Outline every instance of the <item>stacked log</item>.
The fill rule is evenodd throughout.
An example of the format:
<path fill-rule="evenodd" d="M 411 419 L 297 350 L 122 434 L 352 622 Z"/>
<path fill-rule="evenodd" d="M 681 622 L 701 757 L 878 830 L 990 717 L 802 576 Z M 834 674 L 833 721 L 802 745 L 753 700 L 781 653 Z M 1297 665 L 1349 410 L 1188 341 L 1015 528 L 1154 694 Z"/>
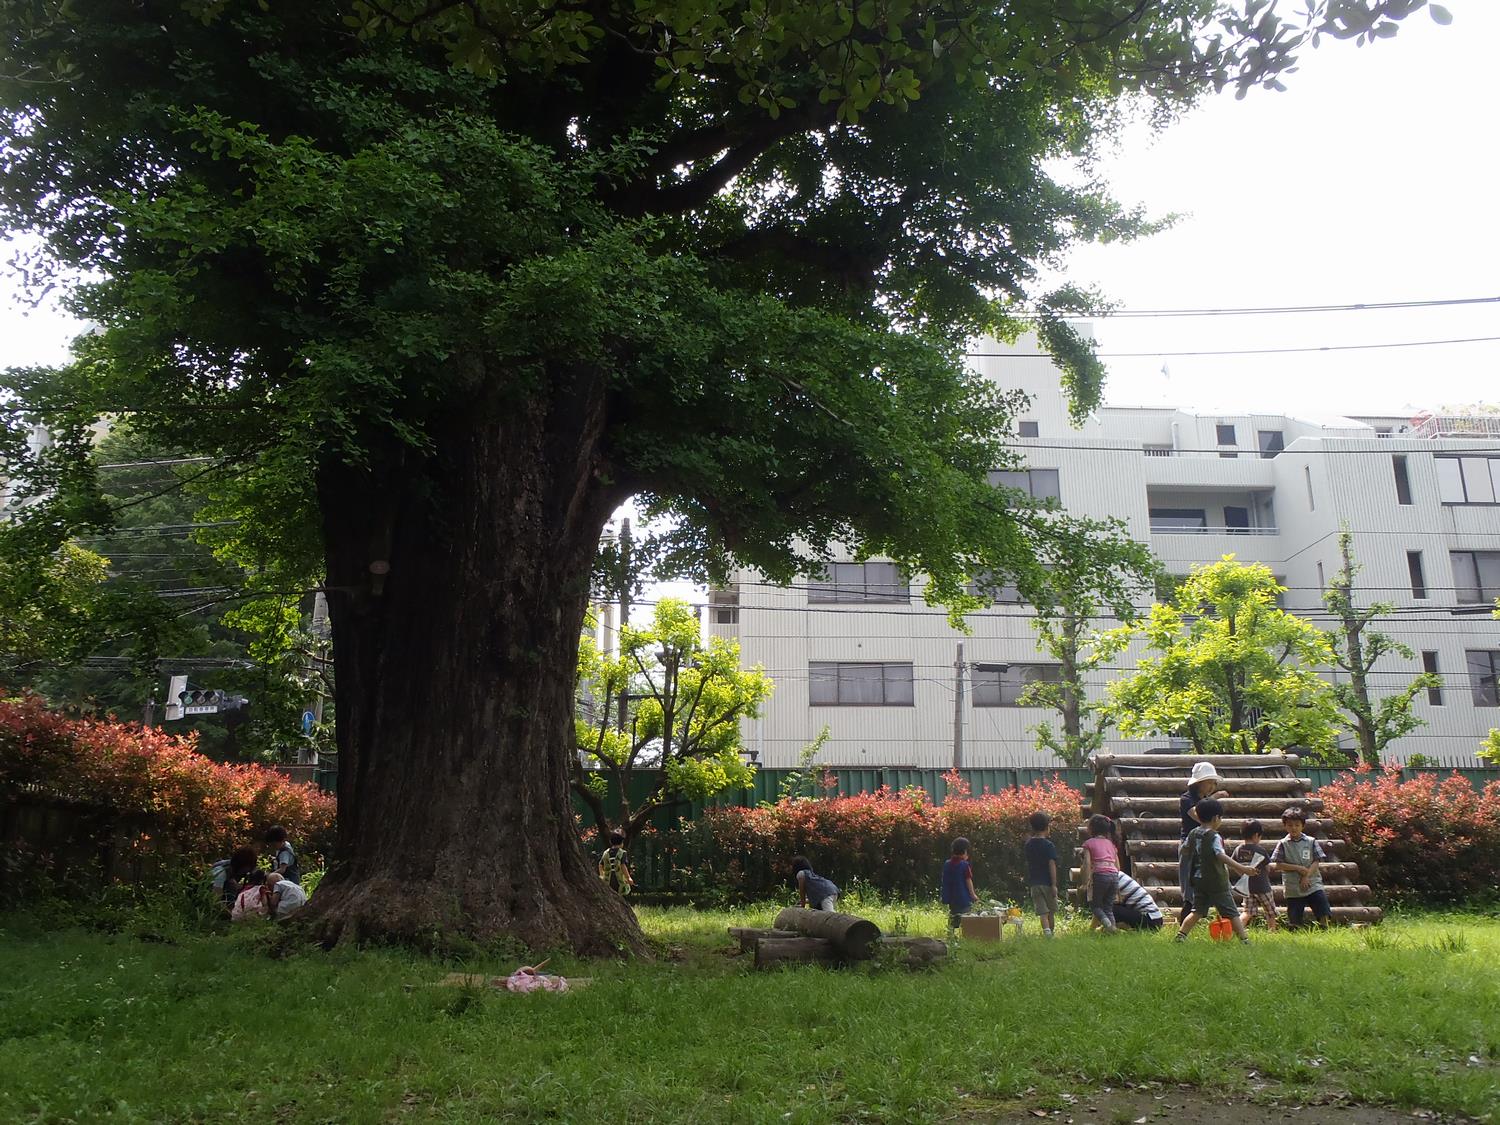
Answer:
<path fill-rule="evenodd" d="M 1324 838 L 1332 829 L 1331 823 L 1317 815 L 1323 811 L 1322 801 L 1307 794 L 1312 782 L 1297 775 L 1299 755 L 1279 753 L 1243 755 L 1137 755 L 1098 753 L 1092 759 L 1095 775 L 1081 812 L 1109 814 L 1117 823 L 1121 853 L 1138 882 L 1164 909 L 1181 905 L 1181 895 L 1177 882 L 1180 829 L 1177 800 L 1186 787 L 1193 764 L 1208 760 L 1221 773 L 1225 813 L 1221 831 L 1229 848 L 1238 843 L 1244 823 L 1259 819 L 1265 827 L 1263 842 L 1269 849 L 1281 835 L 1280 813 L 1289 807 L 1301 807 L 1310 819 L 1305 823 L 1308 833 L 1317 838 L 1330 859 L 1319 866 L 1335 922 L 1375 922 L 1381 920 L 1380 908 L 1368 905 L 1371 888 L 1358 882 L 1358 866 L 1350 860 L 1345 840 Z M 1279 880 L 1273 877 L 1274 895 L 1279 905 L 1284 899 Z M 1086 825 L 1078 828 L 1079 843 L 1087 837 Z M 1077 888 L 1080 872 L 1075 867 L 1072 884 Z"/>
<path fill-rule="evenodd" d="M 878 926 L 866 919 L 844 914 L 787 908 L 778 915 L 773 928 L 729 927 L 729 934 L 739 942 L 741 952 L 753 951 L 755 968 L 760 969 L 791 963 L 841 964 L 873 958 L 878 953 L 891 955 L 913 968 L 929 965 L 945 958 L 948 952 L 947 944 L 933 937 L 881 936 Z"/>

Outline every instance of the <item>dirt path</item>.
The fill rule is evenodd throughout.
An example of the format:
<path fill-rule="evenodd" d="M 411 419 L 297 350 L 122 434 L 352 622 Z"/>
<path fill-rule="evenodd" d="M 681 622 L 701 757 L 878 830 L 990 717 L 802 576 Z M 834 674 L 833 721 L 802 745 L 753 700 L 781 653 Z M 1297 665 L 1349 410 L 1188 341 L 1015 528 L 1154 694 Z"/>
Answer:
<path fill-rule="evenodd" d="M 1386 1107 L 1352 1104 L 1336 1093 L 1298 1099 L 1269 1092 L 1255 1097 L 1220 1095 L 1190 1087 L 1152 1084 L 1126 1088 L 1105 1088 L 1076 1094 L 1038 1098 L 1033 1106 L 1020 1106 L 989 1113 L 960 1111 L 954 1120 L 969 1125 L 1050 1121 L 1060 1125 L 1162 1125 L 1173 1121 L 1232 1122 L 1236 1125 L 1280 1125 L 1288 1121 L 1336 1125 L 1453 1125 L 1470 1120 L 1423 1110 L 1400 1110 Z"/>

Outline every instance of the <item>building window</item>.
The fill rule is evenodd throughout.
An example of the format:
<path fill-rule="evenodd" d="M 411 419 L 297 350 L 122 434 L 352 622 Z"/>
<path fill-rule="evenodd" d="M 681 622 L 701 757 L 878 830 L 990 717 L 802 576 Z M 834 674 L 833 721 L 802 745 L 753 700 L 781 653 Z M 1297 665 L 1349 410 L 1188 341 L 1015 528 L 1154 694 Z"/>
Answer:
<path fill-rule="evenodd" d="M 1304 476 L 1308 503 L 1310 512 L 1316 510 L 1314 493 L 1310 470 L 1310 466 L 1304 465 Z"/>
<path fill-rule="evenodd" d="M 1439 676 L 1438 651 L 1422 651 L 1423 672 Z M 1430 705 L 1437 706 L 1443 706 L 1443 697 L 1441 683 L 1440 685 L 1427 688 L 1427 698 Z"/>
<path fill-rule="evenodd" d="M 1155 508 L 1148 511 L 1150 529 L 1152 533 L 1180 534 L 1185 533 L 1203 533 L 1207 528 L 1206 509 L 1175 509 Z"/>
<path fill-rule="evenodd" d="M 1038 422 L 1023 420 L 1018 423 L 1018 436 L 1022 438 L 1035 438 L 1039 437 L 1039 427 Z"/>
<path fill-rule="evenodd" d="M 1392 461 L 1398 505 L 1410 505 L 1412 500 L 1407 461 L 1407 457 L 1403 455 L 1393 455 Z"/>
<path fill-rule="evenodd" d="M 1500 707 L 1500 650 L 1467 650 L 1466 659 L 1471 685 L 1474 706 Z"/>
<path fill-rule="evenodd" d="M 1436 456 L 1434 460 L 1438 477 L 1440 501 L 1445 504 L 1489 504 L 1500 502 L 1500 457 L 1481 457 Z"/>
<path fill-rule="evenodd" d="M 1425 580 L 1421 551 L 1407 551 L 1406 555 L 1412 594 L 1415 599 L 1426 599 L 1428 595 Z"/>
<path fill-rule="evenodd" d="M 1267 459 L 1272 459 L 1285 448 L 1284 441 L 1284 431 L 1278 430 L 1262 430 L 1257 433 L 1258 443 L 1262 458 Z"/>
<path fill-rule="evenodd" d="M 1450 555 L 1453 570 L 1457 601 L 1461 604 L 1486 603 L 1500 597 L 1500 551 L 1452 551 Z"/>
<path fill-rule="evenodd" d="M 1058 469 L 1032 469 L 1030 470 L 1009 471 L 995 470 L 988 474 L 989 483 L 993 486 L 1009 488 L 1026 493 L 1034 499 L 1060 501 L 1060 486 Z"/>
<path fill-rule="evenodd" d="M 909 662 L 809 662 L 810 704 L 814 706 L 912 706 L 914 702 L 913 665 Z"/>
<path fill-rule="evenodd" d="M 822 576 L 810 578 L 808 589 L 808 601 L 819 603 L 909 603 L 909 586 L 893 562 L 830 563 Z"/>
<path fill-rule="evenodd" d="M 968 584 L 967 592 L 974 596 L 987 598 L 994 604 L 1020 604 L 1024 600 L 1016 584 L 1007 582 L 996 584 L 991 576 L 982 576 Z"/>
<path fill-rule="evenodd" d="M 1231 424 L 1218 424 L 1216 428 L 1217 442 L 1220 446 L 1228 445 L 1232 446 L 1237 444 L 1237 440 L 1235 426 Z M 1235 458 L 1239 454 L 1232 452 L 1222 452 L 1218 455 L 1222 458 Z"/>
<path fill-rule="evenodd" d="M 973 706 L 978 707 L 1011 707 L 1023 705 L 1018 701 L 1028 685 L 1041 682 L 1061 682 L 1061 670 L 1059 665 L 1047 664 L 991 664 L 977 663 L 970 666 L 973 689 Z"/>

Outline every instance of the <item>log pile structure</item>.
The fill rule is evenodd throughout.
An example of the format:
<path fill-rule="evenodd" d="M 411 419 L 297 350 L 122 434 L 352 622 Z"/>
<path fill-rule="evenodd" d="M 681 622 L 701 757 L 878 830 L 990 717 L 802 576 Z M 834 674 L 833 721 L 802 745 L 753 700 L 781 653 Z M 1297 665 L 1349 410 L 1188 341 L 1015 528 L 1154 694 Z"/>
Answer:
<path fill-rule="evenodd" d="M 1221 830 L 1229 852 L 1240 843 L 1240 833 L 1247 820 L 1260 820 L 1264 826 L 1263 844 L 1269 851 L 1283 835 L 1280 816 L 1287 807 L 1298 806 L 1307 814 L 1306 832 L 1316 838 L 1329 858 L 1319 868 L 1335 922 L 1379 922 L 1382 910 L 1370 904 L 1371 888 L 1358 882 L 1359 873 L 1345 841 L 1331 837 L 1331 823 L 1319 818 L 1323 802 L 1308 795 L 1312 782 L 1297 775 L 1298 755 L 1283 753 L 1248 755 L 1130 755 L 1099 752 L 1090 759 L 1095 773 L 1081 811 L 1084 817 L 1101 812 L 1117 822 L 1122 865 L 1164 910 L 1181 908 L 1182 896 L 1177 882 L 1180 836 L 1179 797 L 1186 789 L 1193 764 L 1202 760 L 1213 764 L 1227 793 Z M 1088 836 L 1087 823 L 1078 827 L 1070 896 L 1080 908 L 1084 906 L 1080 892 L 1082 841 Z M 1277 905 L 1284 908 L 1284 896 L 1279 876 L 1271 876 Z"/>
<path fill-rule="evenodd" d="M 894 951 L 909 967 L 917 968 L 945 959 L 948 951 L 946 942 L 930 937 L 883 936 L 875 923 L 857 916 L 788 907 L 779 913 L 772 928 L 728 927 L 729 935 L 738 941 L 741 953 L 753 951 L 755 968 L 762 969 L 797 963 L 843 964 L 871 959 L 880 954 Z"/>

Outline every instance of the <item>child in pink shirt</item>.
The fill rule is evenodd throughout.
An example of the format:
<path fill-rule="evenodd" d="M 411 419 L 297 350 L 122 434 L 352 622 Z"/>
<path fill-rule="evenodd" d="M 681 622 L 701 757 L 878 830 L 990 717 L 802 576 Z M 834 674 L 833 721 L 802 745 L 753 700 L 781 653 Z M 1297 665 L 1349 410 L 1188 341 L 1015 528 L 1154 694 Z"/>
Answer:
<path fill-rule="evenodd" d="M 1110 933 L 1117 932 L 1113 909 L 1120 866 L 1118 852 L 1113 841 L 1113 824 L 1109 817 L 1096 813 L 1089 820 L 1089 838 L 1083 843 L 1082 878 L 1085 893 L 1089 898 L 1094 919 L 1094 928 L 1101 928 Z"/>

